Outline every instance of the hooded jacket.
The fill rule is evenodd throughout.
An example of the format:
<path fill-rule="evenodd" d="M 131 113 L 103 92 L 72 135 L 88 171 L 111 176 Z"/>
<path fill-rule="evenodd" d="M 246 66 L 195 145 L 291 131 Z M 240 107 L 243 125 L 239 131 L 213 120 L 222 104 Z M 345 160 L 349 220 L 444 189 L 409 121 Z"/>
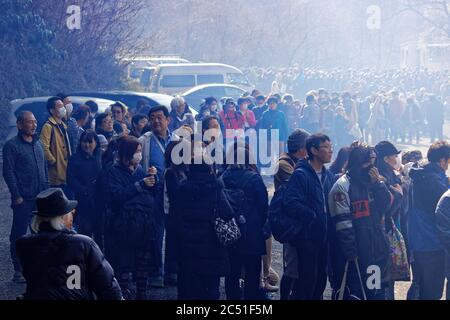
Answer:
<path fill-rule="evenodd" d="M 431 163 L 419 168 L 412 168 L 410 172 L 410 176 L 412 180 L 412 206 L 409 211 L 408 232 L 410 246 L 413 251 L 427 251 L 442 250 L 442 245 L 439 239 L 435 213 L 437 204 L 442 195 L 448 190 L 449 186 L 448 179 L 443 169 L 437 163 Z"/>

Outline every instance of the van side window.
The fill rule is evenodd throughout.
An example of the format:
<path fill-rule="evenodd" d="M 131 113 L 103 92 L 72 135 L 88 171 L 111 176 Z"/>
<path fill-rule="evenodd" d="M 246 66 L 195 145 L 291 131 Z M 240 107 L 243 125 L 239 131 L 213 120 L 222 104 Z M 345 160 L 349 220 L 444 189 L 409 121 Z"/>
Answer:
<path fill-rule="evenodd" d="M 195 85 L 195 76 L 193 75 L 166 75 L 162 77 L 160 84 L 161 87 L 194 87 Z"/>
<path fill-rule="evenodd" d="M 221 74 L 211 74 L 207 75 L 197 75 L 197 85 L 205 84 L 220 83 L 224 83 L 224 76 Z"/>
<path fill-rule="evenodd" d="M 237 73 L 228 73 L 227 76 L 229 80 L 229 83 L 231 84 L 240 85 L 238 84 L 245 85 L 250 85 L 248 80 L 243 74 Z"/>

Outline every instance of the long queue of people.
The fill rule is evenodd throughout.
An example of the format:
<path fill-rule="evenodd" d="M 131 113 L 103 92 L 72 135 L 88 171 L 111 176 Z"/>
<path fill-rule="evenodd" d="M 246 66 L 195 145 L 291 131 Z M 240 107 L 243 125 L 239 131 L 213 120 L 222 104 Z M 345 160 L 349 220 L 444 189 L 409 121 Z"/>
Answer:
<path fill-rule="evenodd" d="M 125 105 L 117 101 L 106 113 L 96 114 L 95 105 L 80 106 L 73 115 L 69 96 L 60 94 L 48 100 L 47 107 L 50 117 L 36 137 L 37 122 L 32 112 L 24 112 L 17 117 L 18 136 L 4 144 L 4 177 L 11 193 L 14 217 L 11 235 L 11 255 L 15 270 L 14 281 L 27 281 L 26 299 L 66 298 L 89 299 L 94 295 L 101 299 L 147 299 L 148 287 L 178 286 L 178 299 L 219 299 L 220 278 L 225 277 L 226 299 L 267 299 L 266 291 L 277 290 L 278 277 L 271 267 L 271 231 L 268 192 L 251 146 L 235 141 L 224 164 L 196 160 L 194 154 L 182 165 L 174 161 L 172 152 L 185 142 L 195 144 L 195 121 L 181 97 L 173 98 L 170 112 L 165 106 L 139 106 L 131 118 Z M 343 129 L 350 138 L 340 141 L 324 130 L 321 103 L 326 91 L 308 93 L 305 104 L 295 108 L 293 96 L 270 95 L 266 98 L 257 92 L 238 100 L 207 98 L 195 120 L 202 123 L 202 130 L 215 129 L 228 140 L 228 129 L 257 129 L 278 130 L 281 158 L 274 179 L 276 189 L 283 187 L 282 212 L 298 225 L 296 236 L 283 244 L 283 276 L 279 287 L 282 299 L 322 299 L 328 278 L 335 297 L 342 295 L 344 299 L 365 296 L 370 299 L 393 299 L 394 281 L 408 279 L 411 262 L 414 281 L 410 296 L 422 299 L 439 299 L 444 285 L 449 226 L 445 195 L 439 206 L 438 201 L 448 188 L 448 179 L 445 175 L 450 159 L 450 146 L 444 141 L 434 142 L 427 155 L 429 164 L 409 163 L 402 169 L 394 143 L 381 141 L 373 148 L 361 142 L 351 144 L 352 138 L 363 139 L 357 132 L 358 109 L 350 94 L 343 92 L 332 115 L 338 119 L 338 108 L 347 124 Z M 242 237 L 231 246 L 222 246 L 211 223 L 218 218 L 226 222 L 235 217 Z M 72 262 L 80 266 L 83 274 L 82 288 L 74 291 L 61 282 Z M 179 127 L 191 133 L 192 138 L 180 138 L 174 133 Z M 334 164 L 327 170 L 336 146 L 342 147 Z M 32 234 L 24 237 L 33 212 Z M 380 279 L 370 286 L 370 269 Z M 57 282 L 42 278 L 42 274 L 58 278 Z M 199 149 L 205 149 L 213 140 L 203 142 Z M 93 238 L 95 242 L 74 233 L 73 228 L 80 234 Z M 48 247 L 52 249 L 52 260 L 48 260 Z M 342 289 L 342 278 L 349 279 Z M 240 153 L 244 155 L 243 162 L 236 156 Z M 53 275 L 46 271 L 50 268 L 57 272 Z M 219 111 L 219 101 L 224 107 Z"/>

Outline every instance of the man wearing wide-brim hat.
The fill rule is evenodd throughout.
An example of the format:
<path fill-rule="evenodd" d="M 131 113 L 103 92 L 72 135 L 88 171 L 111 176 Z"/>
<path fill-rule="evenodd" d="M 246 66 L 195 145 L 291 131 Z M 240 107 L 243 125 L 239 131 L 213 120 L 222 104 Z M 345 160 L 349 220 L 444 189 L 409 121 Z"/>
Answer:
<path fill-rule="evenodd" d="M 73 216 L 78 202 L 68 200 L 61 188 L 50 188 L 38 194 L 36 198 L 37 211 L 33 212 L 34 216 L 32 221 L 31 228 L 35 234 L 27 235 L 16 241 L 16 248 L 18 257 L 23 267 L 23 272 L 27 285 L 24 300 L 122 300 L 122 294 L 112 268 L 95 242 L 89 237 L 77 234 L 72 230 Z"/>

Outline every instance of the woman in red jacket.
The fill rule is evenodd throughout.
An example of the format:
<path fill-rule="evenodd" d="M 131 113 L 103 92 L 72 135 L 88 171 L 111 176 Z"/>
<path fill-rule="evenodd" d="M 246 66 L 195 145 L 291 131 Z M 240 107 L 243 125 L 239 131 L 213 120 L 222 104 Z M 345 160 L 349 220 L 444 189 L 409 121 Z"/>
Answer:
<path fill-rule="evenodd" d="M 244 118 L 245 123 L 244 124 L 245 130 L 256 127 L 256 119 L 254 114 L 253 111 L 248 109 L 248 107 L 251 102 L 248 97 L 243 97 L 238 99 L 238 107 Z"/>
<path fill-rule="evenodd" d="M 220 118 L 225 126 L 226 131 L 225 138 L 235 138 L 238 134 L 232 130 L 242 130 L 243 134 L 245 127 L 245 120 L 244 115 L 240 112 L 236 110 L 236 104 L 232 98 L 226 99 L 225 105 L 223 109 L 219 114 Z"/>

